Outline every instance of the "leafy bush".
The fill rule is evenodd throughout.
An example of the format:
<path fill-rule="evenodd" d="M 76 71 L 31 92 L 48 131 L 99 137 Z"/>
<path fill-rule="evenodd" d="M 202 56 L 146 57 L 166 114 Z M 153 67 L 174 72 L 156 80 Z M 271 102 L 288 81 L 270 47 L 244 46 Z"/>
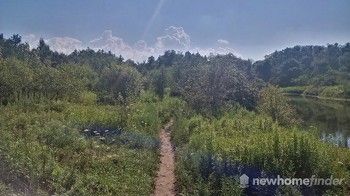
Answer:
<path fill-rule="evenodd" d="M 97 100 L 97 96 L 96 94 L 92 92 L 86 91 L 87 92 L 83 92 L 80 96 L 80 102 L 85 105 L 91 105 L 96 104 Z"/>
<path fill-rule="evenodd" d="M 271 85 L 269 85 L 269 86 L 262 90 L 260 94 L 260 98 L 259 102 L 258 109 L 261 113 L 264 113 L 272 117 L 273 120 L 276 121 L 281 124 L 286 125 L 293 125 L 297 124 L 299 120 L 298 120 L 296 116 L 297 116 L 295 111 L 289 103 L 289 99 L 285 96 L 284 96 L 279 88 L 275 86 Z"/>
<path fill-rule="evenodd" d="M 121 103 L 123 104 L 131 102 L 136 98 L 137 98 L 140 93 L 142 89 L 142 85 L 143 79 L 140 73 L 134 68 L 130 66 L 113 65 L 107 68 L 103 69 L 101 74 L 101 78 L 97 84 L 97 88 L 99 89 L 101 96 L 102 94 L 101 101 L 106 103 L 106 96 L 111 103 Z"/>

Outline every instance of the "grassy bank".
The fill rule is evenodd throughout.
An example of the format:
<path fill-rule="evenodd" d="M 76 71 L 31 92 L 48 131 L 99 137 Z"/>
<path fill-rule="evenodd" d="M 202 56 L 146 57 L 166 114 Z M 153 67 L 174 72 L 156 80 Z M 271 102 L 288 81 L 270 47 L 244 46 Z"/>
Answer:
<path fill-rule="evenodd" d="M 300 95 L 317 98 L 320 99 L 337 100 L 344 101 L 348 101 L 350 97 L 349 96 L 344 86 L 340 85 L 336 86 L 294 86 L 281 88 L 283 93 L 291 95 Z"/>
<path fill-rule="evenodd" d="M 251 187 L 247 189 L 239 189 L 237 178 L 244 173 L 257 177 L 267 176 L 274 177 L 278 175 L 289 177 L 308 178 L 314 175 L 320 178 L 327 178 L 332 175 L 338 178 L 350 179 L 350 151 L 344 148 L 340 148 L 321 141 L 313 134 L 313 130 L 300 130 L 296 127 L 283 127 L 274 122 L 267 116 L 238 108 L 219 118 L 204 118 L 200 116 L 196 116 L 189 119 L 178 119 L 173 134 L 174 141 L 177 147 L 177 172 L 179 189 L 181 193 L 199 195 L 232 195 L 261 193 L 270 194 L 291 194 L 296 195 L 307 192 L 316 195 L 328 193 L 343 195 L 349 195 L 349 184 L 327 187 L 316 186 L 311 188 L 299 187 Z"/>

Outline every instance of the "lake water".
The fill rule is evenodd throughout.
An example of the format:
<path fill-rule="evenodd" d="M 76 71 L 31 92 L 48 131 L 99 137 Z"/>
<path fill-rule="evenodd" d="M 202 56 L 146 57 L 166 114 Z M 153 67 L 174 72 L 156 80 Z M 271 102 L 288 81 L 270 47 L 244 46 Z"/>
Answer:
<path fill-rule="evenodd" d="M 319 131 L 320 137 L 324 140 L 333 143 L 338 146 L 350 148 L 350 101 L 342 101 L 324 100 L 312 98 L 303 97 L 299 96 L 291 96 L 291 103 L 292 103 L 303 120 L 303 126 L 312 126 L 316 127 Z"/>

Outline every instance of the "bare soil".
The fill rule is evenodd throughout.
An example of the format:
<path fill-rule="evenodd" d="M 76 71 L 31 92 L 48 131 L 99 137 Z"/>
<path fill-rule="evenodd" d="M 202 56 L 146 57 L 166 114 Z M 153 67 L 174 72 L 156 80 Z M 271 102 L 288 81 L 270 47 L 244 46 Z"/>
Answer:
<path fill-rule="evenodd" d="M 171 129 L 170 129 L 173 123 L 173 120 L 171 120 L 163 127 L 165 128 L 161 129 L 159 135 L 161 143 L 160 150 L 160 165 L 155 182 L 155 185 L 154 196 L 174 196 L 176 195 L 175 188 L 175 184 L 176 180 L 175 175 L 174 152 L 173 147 L 171 143 L 171 139 L 170 132 L 171 134 Z"/>

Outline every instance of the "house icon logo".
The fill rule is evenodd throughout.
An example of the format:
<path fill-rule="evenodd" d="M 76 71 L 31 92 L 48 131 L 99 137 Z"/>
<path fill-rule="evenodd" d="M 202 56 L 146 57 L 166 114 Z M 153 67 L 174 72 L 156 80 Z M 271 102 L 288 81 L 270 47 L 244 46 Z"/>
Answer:
<path fill-rule="evenodd" d="M 246 174 L 242 174 L 244 175 L 241 175 L 239 179 L 240 179 L 240 186 L 241 188 L 245 188 L 249 187 L 249 178 Z"/>

